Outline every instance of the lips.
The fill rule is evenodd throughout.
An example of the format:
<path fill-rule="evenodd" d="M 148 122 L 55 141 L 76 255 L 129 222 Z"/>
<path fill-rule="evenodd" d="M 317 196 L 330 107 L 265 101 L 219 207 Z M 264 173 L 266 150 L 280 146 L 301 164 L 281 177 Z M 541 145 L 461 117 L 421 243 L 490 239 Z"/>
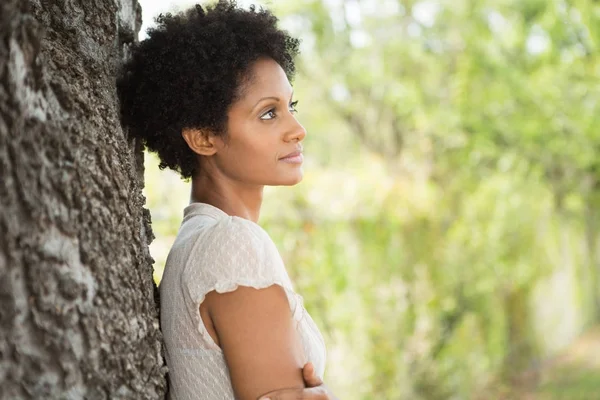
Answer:
<path fill-rule="evenodd" d="M 297 150 L 291 153 L 290 153 L 283 157 L 279 159 L 280 161 L 295 164 L 301 164 L 303 161 L 303 157 L 302 152 L 301 150 Z"/>
<path fill-rule="evenodd" d="M 296 157 L 302 154 L 302 152 L 298 150 L 297 150 L 279 159 L 282 160 L 284 159 Z"/>

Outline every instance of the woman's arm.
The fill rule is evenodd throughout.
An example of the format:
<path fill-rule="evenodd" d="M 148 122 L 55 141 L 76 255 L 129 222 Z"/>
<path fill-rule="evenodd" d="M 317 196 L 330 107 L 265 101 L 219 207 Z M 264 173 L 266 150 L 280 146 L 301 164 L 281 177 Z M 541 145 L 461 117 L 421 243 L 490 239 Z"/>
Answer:
<path fill-rule="evenodd" d="M 211 321 L 204 321 L 207 326 L 212 325 L 215 342 L 222 348 L 229 371 L 236 398 L 240 400 L 255 400 L 266 393 L 281 389 L 301 389 L 305 387 L 302 372 L 304 361 L 304 354 L 300 339 L 296 330 L 285 291 L 281 286 L 275 284 L 267 288 L 258 290 L 253 288 L 240 286 L 235 291 L 221 294 L 213 291 L 208 293 L 200 309 L 204 319 L 207 313 Z"/>
<path fill-rule="evenodd" d="M 307 388 L 303 389 L 283 389 L 274 391 L 266 394 L 257 400 L 339 400 L 324 384 L 322 380 L 315 373 L 313 364 L 309 362 L 303 367 L 303 378 Z"/>

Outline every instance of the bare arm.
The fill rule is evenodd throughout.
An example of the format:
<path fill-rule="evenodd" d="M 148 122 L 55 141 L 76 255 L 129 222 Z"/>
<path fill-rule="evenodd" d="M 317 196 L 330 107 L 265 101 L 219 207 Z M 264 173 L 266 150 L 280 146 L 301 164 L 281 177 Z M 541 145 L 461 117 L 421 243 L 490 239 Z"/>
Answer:
<path fill-rule="evenodd" d="M 302 346 L 292 318 L 287 296 L 283 288 L 278 285 L 273 285 L 267 288 L 258 290 L 253 288 L 241 286 L 233 292 L 220 294 L 215 291 L 208 293 L 201 307 L 201 314 L 208 315 L 211 321 L 205 321 L 205 325 L 210 324 L 214 329 L 215 340 L 222 348 L 230 374 L 233 387 L 237 400 L 254 400 L 266 393 L 281 389 L 301 389 L 305 387 L 302 372 L 304 357 Z"/>

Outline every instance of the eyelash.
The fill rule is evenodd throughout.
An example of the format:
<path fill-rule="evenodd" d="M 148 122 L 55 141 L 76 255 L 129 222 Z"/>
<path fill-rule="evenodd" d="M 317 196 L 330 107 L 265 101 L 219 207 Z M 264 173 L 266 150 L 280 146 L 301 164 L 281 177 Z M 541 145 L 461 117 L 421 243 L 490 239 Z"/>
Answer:
<path fill-rule="evenodd" d="M 272 117 L 267 119 L 263 119 L 264 116 L 269 114 L 271 113 L 275 114 L 275 108 L 271 108 L 273 109 L 269 109 L 268 111 L 261 115 L 260 119 L 267 120 L 271 120 L 275 118 L 277 116 L 275 115 Z M 290 110 L 292 113 L 296 113 L 297 111 L 295 107 L 297 106 L 298 102 L 297 100 L 290 103 Z"/>

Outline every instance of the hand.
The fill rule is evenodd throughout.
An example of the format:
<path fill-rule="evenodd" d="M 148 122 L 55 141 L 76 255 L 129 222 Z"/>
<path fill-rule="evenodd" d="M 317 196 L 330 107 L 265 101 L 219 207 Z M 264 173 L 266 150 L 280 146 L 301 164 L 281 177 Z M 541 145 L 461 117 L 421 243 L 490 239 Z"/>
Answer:
<path fill-rule="evenodd" d="M 338 400 L 323 383 L 322 379 L 317 376 L 313 364 L 310 362 L 303 367 L 303 378 L 307 388 L 303 389 L 283 389 L 270 392 L 259 398 L 259 400 Z"/>

